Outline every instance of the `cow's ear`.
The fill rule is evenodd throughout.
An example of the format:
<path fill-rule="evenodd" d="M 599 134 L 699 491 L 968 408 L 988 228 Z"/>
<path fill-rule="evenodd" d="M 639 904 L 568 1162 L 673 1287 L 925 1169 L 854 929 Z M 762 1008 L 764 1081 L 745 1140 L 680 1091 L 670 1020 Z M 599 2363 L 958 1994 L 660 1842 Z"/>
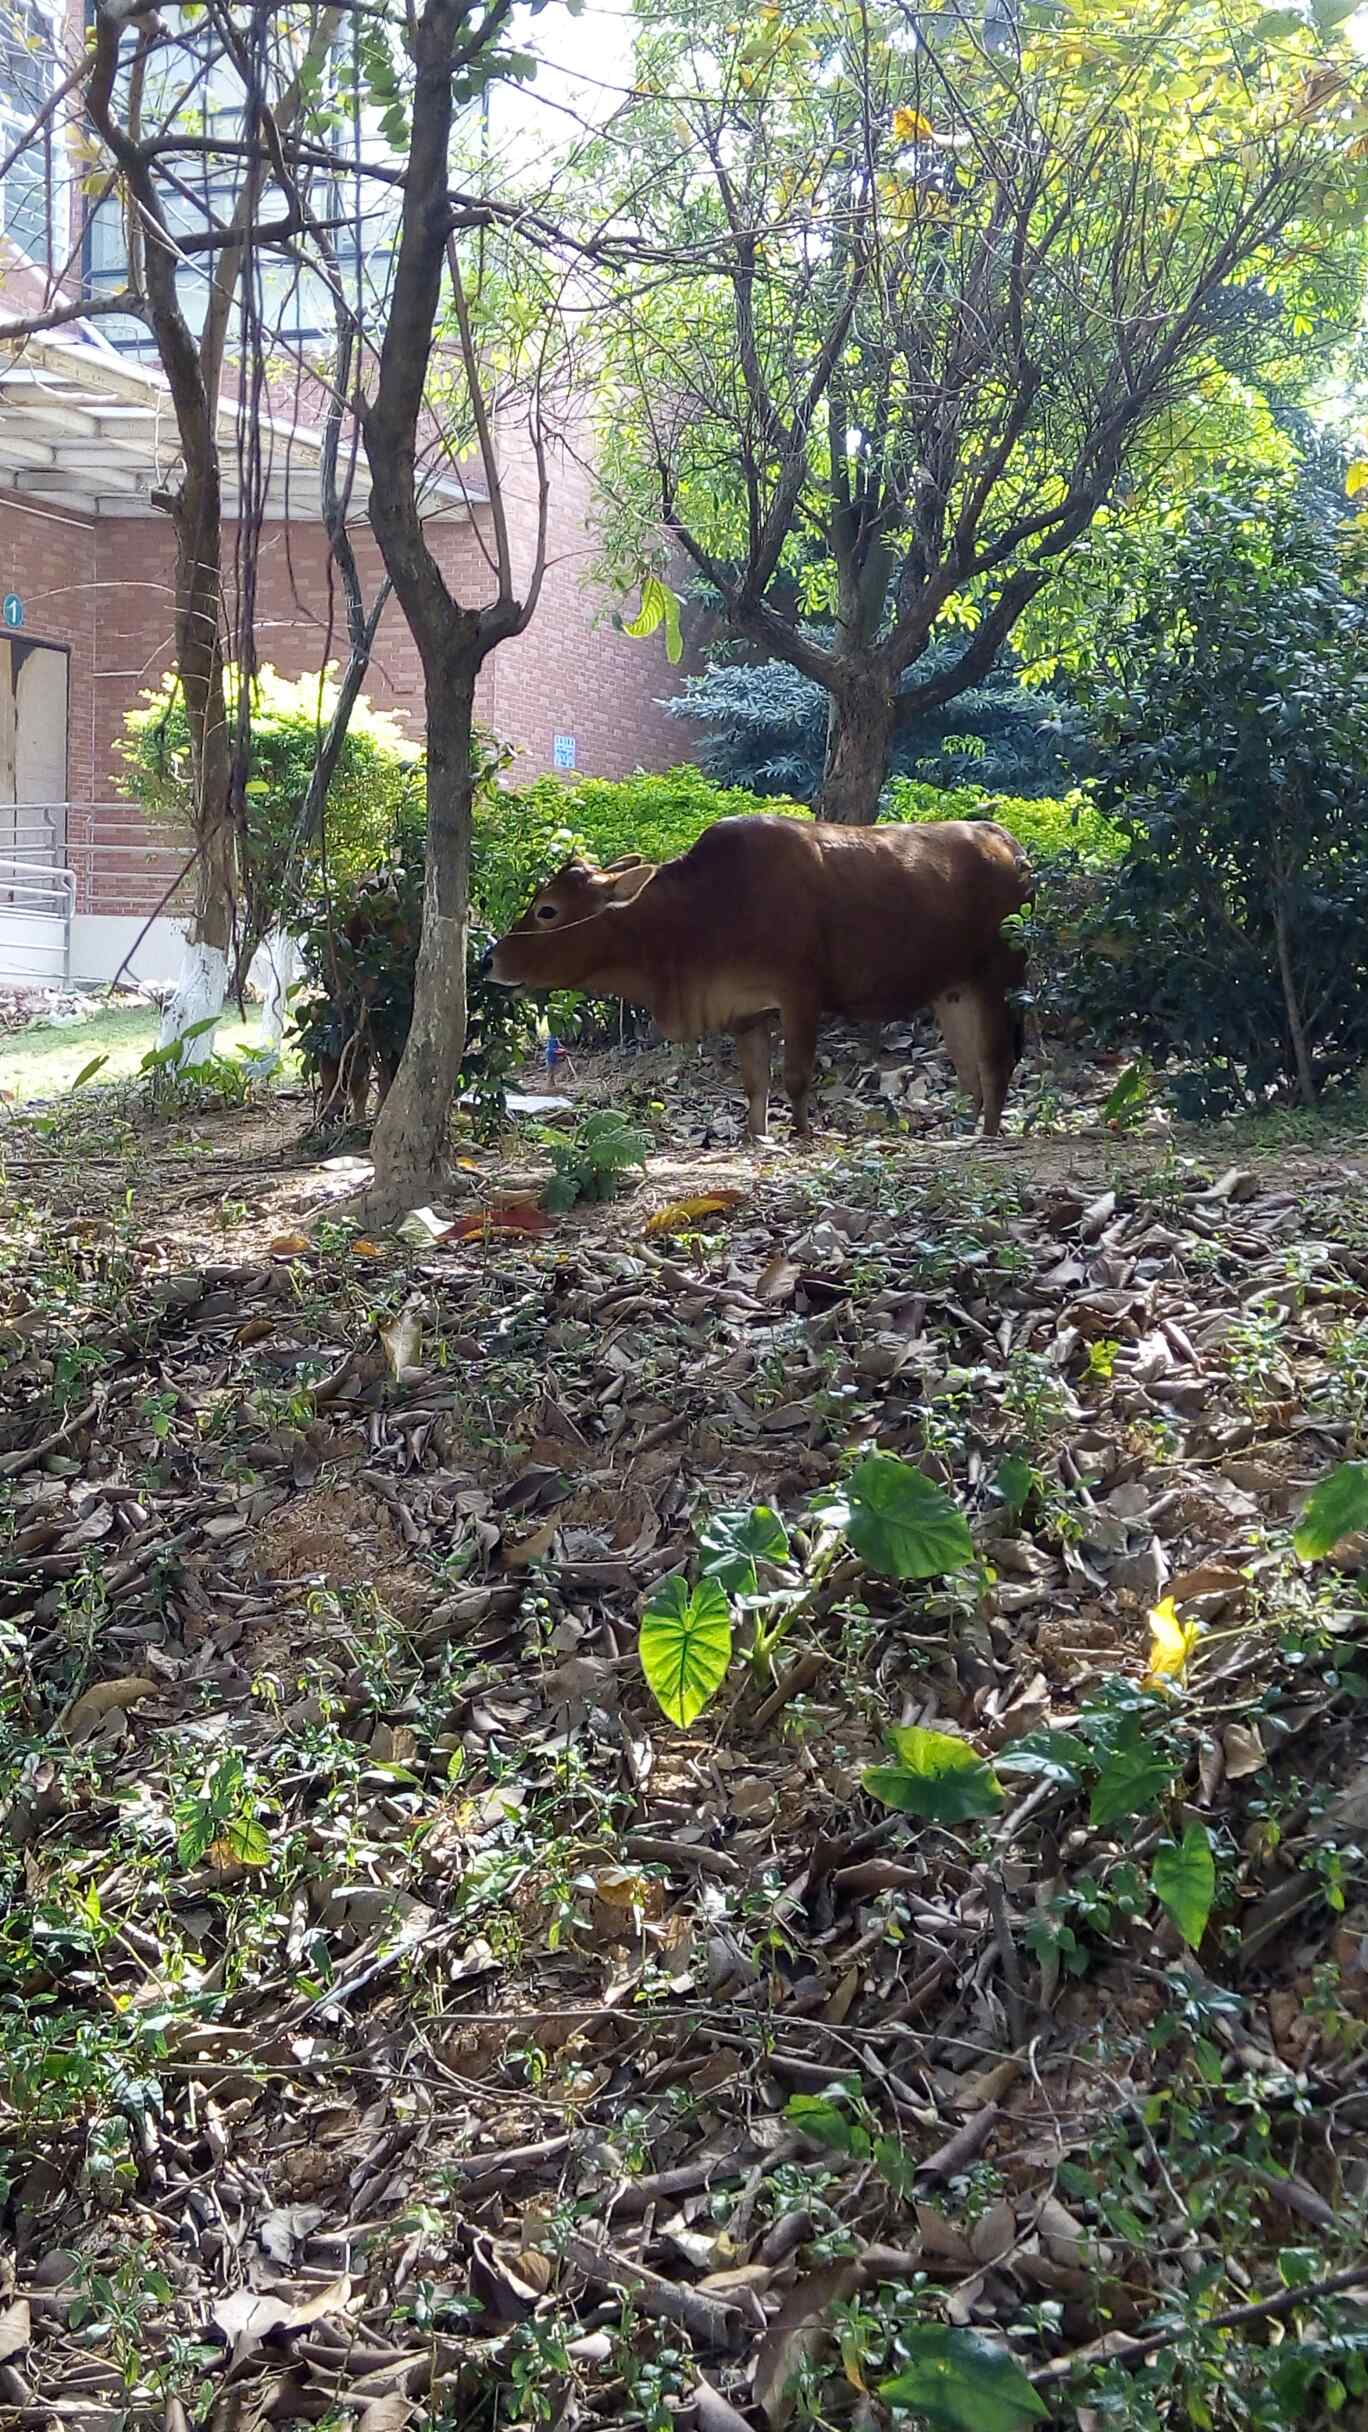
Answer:
<path fill-rule="evenodd" d="M 624 905 L 636 900 L 656 875 L 655 865 L 639 857 L 634 857 L 624 863 L 614 865 L 610 871 L 603 874 L 607 879 L 612 900 L 615 904 Z"/>
<path fill-rule="evenodd" d="M 605 874 L 613 874 L 644 866 L 644 857 L 633 852 L 616 858 L 602 867 Z"/>

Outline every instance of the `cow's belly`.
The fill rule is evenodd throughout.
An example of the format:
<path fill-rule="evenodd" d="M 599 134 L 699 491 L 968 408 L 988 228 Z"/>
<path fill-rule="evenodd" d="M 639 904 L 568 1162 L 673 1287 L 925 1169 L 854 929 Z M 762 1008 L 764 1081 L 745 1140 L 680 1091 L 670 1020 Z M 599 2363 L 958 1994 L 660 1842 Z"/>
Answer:
<path fill-rule="evenodd" d="M 886 1022 L 909 1018 L 924 1008 L 930 1001 L 926 988 L 908 975 L 889 975 L 882 980 L 857 982 L 853 977 L 847 985 L 824 992 L 822 1006 L 824 1013 L 858 1023 Z"/>
<path fill-rule="evenodd" d="M 758 1017 L 778 1011 L 782 989 L 772 975 L 757 976 L 742 972 L 696 973 L 670 993 L 670 999 L 654 1013 L 657 1026 L 666 1038 L 680 1042 L 694 1042 L 708 1035 L 733 1031 Z"/>

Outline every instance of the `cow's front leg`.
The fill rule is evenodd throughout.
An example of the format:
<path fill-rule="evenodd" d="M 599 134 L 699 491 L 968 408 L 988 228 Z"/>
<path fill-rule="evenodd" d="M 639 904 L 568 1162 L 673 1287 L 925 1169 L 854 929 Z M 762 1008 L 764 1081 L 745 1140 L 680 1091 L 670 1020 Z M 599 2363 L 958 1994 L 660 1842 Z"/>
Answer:
<path fill-rule="evenodd" d="M 770 1019 L 766 1014 L 737 1028 L 733 1033 L 747 1105 L 747 1129 L 751 1140 L 764 1140 L 767 1135 L 768 1101 L 772 1043 Z"/>
<path fill-rule="evenodd" d="M 816 1060 L 818 1024 L 817 1003 L 804 1000 L 797 1003 L 790 1002 L 782 1010 L 784 1037 L 783 1078 L 792 1109 L 795 1137 L 810 1137 L 809 1105 Z"/>

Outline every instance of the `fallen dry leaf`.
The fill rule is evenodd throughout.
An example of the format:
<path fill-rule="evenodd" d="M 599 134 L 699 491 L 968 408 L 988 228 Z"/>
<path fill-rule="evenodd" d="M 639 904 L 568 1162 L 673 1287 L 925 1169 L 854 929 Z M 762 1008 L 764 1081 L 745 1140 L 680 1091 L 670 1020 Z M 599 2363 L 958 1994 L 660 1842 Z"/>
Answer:
<path fill-rule="evenodd" d="M 237 2369 L 275 2330 L 299 2330 L 333 2313 L 345 2313 L 351 2297 L 351 2278 L 344 2276 L 333 2280 L 311 2297 L 292 2299 L 242 2288 L 215 2302 L 209 2317 L 232 2346 L 231 2365 Z"/>
<path fill-rule="evenodd" d="M 6 2363 L 29 2347 L 31 2335 L 31 2314 L 29 2304 L 23 2299 L 15 2299 L 0 2310 L 0 2364 Z"/>
<path fill-rule="evenodd" d="M 670 1203 L 653 1214 L 643 1228 L 647 1236 L 655 1236 L 679 1230 L 712 1216 L 727 1213 L 743 1201 L 745 1194 L 737 1189 L 725 1188 Z"/>
<path fill-rule="evenodd" d="M 469 1242 L 507 1236 L 542 1236 L 552 1229 L 553 1217 L 533 1202 L 511 1202 L 490 1207 L 461 1219 L 446 1229 L 441 1239 L 458 1242 Z"/>
<path fill-rule="evenodd" d="M 85 1738 L 108 1713 L 127 1708 L 158 1692 L 159 1682 L 146 1676 L 126 1676 L 93 1685 L 72 1702 L 60 1719 L 60 1726 L 73 1742 Z"/>
<path fill-rule="evenodd" d="M 789 2292 L 759 2344 L 752 2372 L 752 2390 L 772 2428 L 787 2424 L 797 2404 L 793 2384 L 801 2365 L 816 2355 L 827 2335 L 827 2317 L 832 2307 L 852 2295 L 859 2282 L 858 2268 L 851 2260 L 825 2267 L 800 2279 Z"/>

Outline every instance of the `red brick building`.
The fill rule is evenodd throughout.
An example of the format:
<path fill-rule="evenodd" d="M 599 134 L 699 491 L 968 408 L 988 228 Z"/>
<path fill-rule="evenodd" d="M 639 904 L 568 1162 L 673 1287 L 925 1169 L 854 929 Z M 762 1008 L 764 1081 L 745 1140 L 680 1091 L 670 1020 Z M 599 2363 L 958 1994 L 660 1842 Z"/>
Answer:
<path fill-rule="evenodd" d="M 172 664 L 174 538 L 152 494 L 175 474 L 176 435 L 164 384 L 133 324 L 95 317 L 0 349 L 0 976 L 51 977 L 59 930 L 67 935 L 72 978 L 112 978 L 175 874 L 177 859 L 121 798 L 115 744 L 126 711 Z M 632 642 L 611 622 L 615 603 L 590 585 L 589 475 L 576 448 L 552 448 L 547 571 L 530 630 L 495 653 L 481 679 L 480 715 L 516 752 L 515 771 L 618 775 L 686 758 L 685 732 L 659 706 L 678 686 L 659 636 Z M 257 658 L 294 677 L 342 655 L 343 622 L 318 513 L 318 430 L 278 407 L 269 428 L 270 481 L 258 555 Z M 82 229 L 78 191 L 49 142 L 45 176 L 12 167 L 0 184 L 0 320 L 122 282 L 118 229 L 99 217 Z M 17 0 L 0 0 L 0 146 L 53 89 L 81 25 L 80 13 L 16 3 L 31 36 L 22 46 L 4 32 Z M 488 596 L 488 505 L 479 480 L 454 474 L 431 485 L 429 536 L 457 597 Z M 423 696 L 415 647 L 393 600 L 379 628 L 366 694 L 420 734 Z M 511 433 L 503 450 L 503 484 L 517 573 L 531 568 L 536 536 L 536 478 L 530 455 Z M 169 980 L 178 961 L 179 930 L 163 916 L 140 947 L 131 975 Z M 365 460 L 357 469 L 357 551 L 367 588 L 379 583 L 379 552 L 364 520 Z M 223 407 L 225 503 L 234 506 L 236 406 Z M 236 529 L 225 531 L 225 622 L 231 633 Z M 291 337 L 302 354 L 311 335 L 296 297 Z M 33 35 L 50 26 L 50 57 Z"/>

